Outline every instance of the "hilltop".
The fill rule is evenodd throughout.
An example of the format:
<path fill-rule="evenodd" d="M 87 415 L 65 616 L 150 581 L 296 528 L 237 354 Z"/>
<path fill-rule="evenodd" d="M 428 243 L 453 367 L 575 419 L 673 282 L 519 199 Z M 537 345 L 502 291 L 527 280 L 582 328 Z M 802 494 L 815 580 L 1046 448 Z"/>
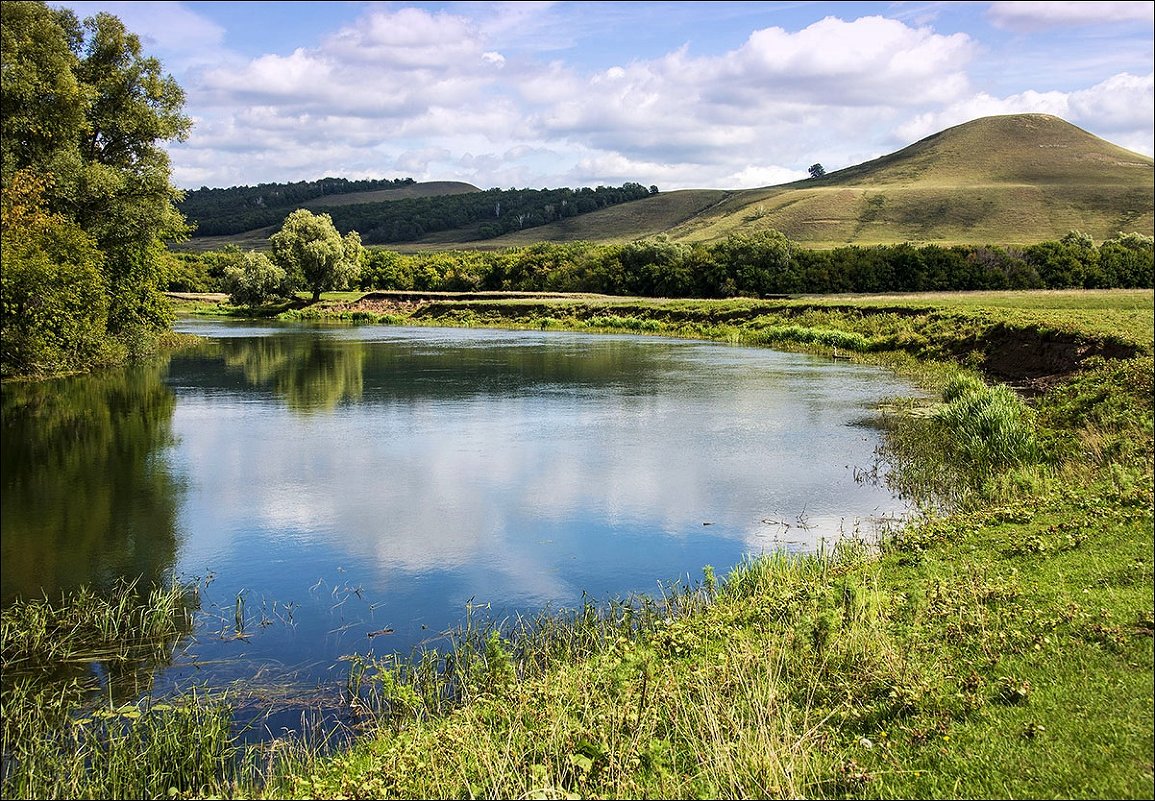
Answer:
<path fill-rule="evenodd" d="M 1029 243 L 1058 238 L 1071 229 L 1083 230 L 1099 241 L 1122 231 L 1152 234 L 1155 227 L 1153 159 L 1111 144 L 1053 115 L 1024 114 L 983 118 L 941 131 L 896 152 L 810 180 L 757 189 L 724 192 L 696 190 L 664 193 L 629 206 L 640 236 L 662 231 L 675 241 L 715 241 L 733 233 L 753 233 L 769 229 L 783 231 L 790 239 L 813 246 L 931 242 L 955 244 Z M 631 238 L 620 217 L 626 209 L 609 209 L 575 220 L 565 227 L 553 225 L 508 236 L 490 244 L 525 244 L 530 241 L 627 240 Z"/>
<path fill-rule="evenodd" d="M 1119 147 L 1051 115 L 1023 114 L 983 118 L 941 131 L 888 155 L 827 174 L 821 178 L 749 190 L 698 189 L 655 193 L 551 221 L 495 236 L 481 236 L 476 224 L 419 234 L 395 246 L 400 250 L 472 247 L 488 249 L 527 245 L 537 242 L 625 242 L 661 234 L 676 242 L 713 242 L 735 233 L 752 234 L 771 229 L 781 231 L 794 241 L 819 248 L 850 244 L 936 243 L 945 244 L 1026 244 L 1055 239 L 1076 228 L 1101 241 L 1121 231 L 1155 234 L 1155 163 L 1151 158 Z M 306 205 L 320 207 L 377 202 L 402 189 L 333 195 Z M 254 244 L 276 229 L 256 230 L 221 240 Z"/>

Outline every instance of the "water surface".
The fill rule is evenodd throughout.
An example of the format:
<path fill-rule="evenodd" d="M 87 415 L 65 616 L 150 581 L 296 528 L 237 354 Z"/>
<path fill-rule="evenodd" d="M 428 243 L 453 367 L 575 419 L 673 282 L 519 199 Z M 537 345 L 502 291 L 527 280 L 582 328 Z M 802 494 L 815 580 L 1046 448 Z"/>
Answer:
<path fill-rule="evenodd" d="M 906 512 L 885 489 L 855 480 L 856 471 L 871 466 L 880 434 L 863 422 L 879 402 L 913 389 L 883 370 L 804 355 L 664 338 L 458 329 L 237 324 L 188 320 L 178 327 L 208 338 L 204 346 L 149 366 L 40 384 L 3 386 L 3 599 L 49 593 L 86 583 L 106 586 L 120 575 L 178 575 L 207 582 L 198 630 L 159 681 L 163 687 L 253 675 L 291 675 L 306 683 L 340 681 L 342 653 L 407 651 L 463 620 L 467 608 L 481 608 L 493 617 L 659 589 L 659 583 L 699 577 L 705 564 L 722 574 L 746 555 L 774 549 L 801 551 Z M 235 638 L 238 596 L 248 637 Z"/>

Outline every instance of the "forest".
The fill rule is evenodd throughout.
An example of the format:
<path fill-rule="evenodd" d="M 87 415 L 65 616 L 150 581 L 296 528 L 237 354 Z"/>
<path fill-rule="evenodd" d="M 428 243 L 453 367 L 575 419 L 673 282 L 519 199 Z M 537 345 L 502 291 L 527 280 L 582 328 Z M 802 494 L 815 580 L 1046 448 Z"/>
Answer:
<path fill-rule="evenodd" d="M 194 237 L 231 235 L 279 224 L 288 212 L 298 207 L 326 211 L 342 235 L 356 229 L 366 244 L 385 244 L 415 241 L 430 233 L 474 226 L 477 239 L 489 239 L 509 232 L 537 226 L 656 194 L 657 187 L 648 188 L 630 181 L 619 187 L 536 189 L 500 189 L 427 197 L 410 197 L 334 206 L 309 203 L 328 195 L 372 191 L 415 184 L 411 178 L 388 181 L 350 181 L 328 178 L 319 181 L 214 189 L 201 189 L 189 192 L 179 207 L 194 227 Z"/>

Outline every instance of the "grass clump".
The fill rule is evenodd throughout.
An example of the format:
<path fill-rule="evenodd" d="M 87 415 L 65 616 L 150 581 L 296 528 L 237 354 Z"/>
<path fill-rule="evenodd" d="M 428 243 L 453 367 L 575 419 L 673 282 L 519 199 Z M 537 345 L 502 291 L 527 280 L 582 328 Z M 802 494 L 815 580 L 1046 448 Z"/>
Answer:
<path fill-rule="evenodd" d="M 158 703 L 146 701 L 154 670 L 169 661 L 179 640 L 190 633 L 199 598 L 197 587 L 175 581 L 145 588 L 137 581 L 122 581 L 103 594 L 85 586 L 54 601 L 47 598 L 16 601 L 4 609 L 0 621 L 3 685 L 0 697 L 4 762 L 3 789 L 4 798 L 149 798 L 208 791 L 229 774 L 235 756 L 229 706 L 221 700 L 194 695 Z"/>
<path fill-rule="evenodd" d="M 974 386 L 959 389 L 959 381 L 952 381 L 944 392 L 945 405 L 935 412 L 935 420 L 946 438 L 949 457 L 957 461 L 967 471 L 976 476 L 1036 461 L 1041 453 L 1035 435 L 1035 414 L 1013 391 L 1004 386 Z"/>
<path fill-rule="evenodd" d="M 169 651 L 176 640 L 191 631 L 193 615 L 199 604 L 197 586 L 173 582 L 142 588 L 137 580 L 119 581 L 110 592 L 100 593 L 86 586 L 55 601 L 46 598 L 18 601 L 6 607 L 0 615 L 0 647 L 5 674 L 42 669 L 54 665 L 89 662 L 95 658 L 123 661 Z"/>

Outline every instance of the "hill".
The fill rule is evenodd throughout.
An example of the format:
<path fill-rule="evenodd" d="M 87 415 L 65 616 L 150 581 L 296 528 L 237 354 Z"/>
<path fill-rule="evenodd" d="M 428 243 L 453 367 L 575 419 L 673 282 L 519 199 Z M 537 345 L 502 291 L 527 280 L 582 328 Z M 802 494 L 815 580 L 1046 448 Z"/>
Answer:
<path fill-rule="evenodd" d="M 945 130 L 888 155 L 814 179 L 758 189 L 714 193 L 692 192 L 685 198 L 698 200 L 699 209 L 679 220 L 678 192 L 665 193 L 631 204 L 629 211 L 637 232 L 634 236 L 613 208 L 557 225 L 550 225 L 491 240 L 490 246 L 526 244 L 531 241 L 623 241 L 661 231 L 676 241 L 716 241 L 732 233 L 754 233 L 769 229 L 783 231 L 790 239 L 813 246 L 930 242 L 956 244 L 1029 243 L 1059 238 L 1071 229 L 1083 230 L 1099 241 L 1122 231 L 1152 235 L 1155 229 L 1153 159 L 1116 146 L 1054 116 L 1029 114 L 983 118 Z"/>
<path fill-rule="evenodd" d="M 810 180 L 750 190 L 701 189 L 654 193 L 566 216 L 537 215 L 520 229 L 494 236 L 477 223 L 433 227 L 392 225 L 391 230 L 412 231 L 412 235 L 388 239 L 391 248 L 408 251 L 447 248 L 497 249 L 541 242 L 624 242 L 663 234 L 676 242 L 718 241 L 733 233 L 753 234 L 773 228 L 804 245 L 821 248 L 850 244 L 939 243 L 944 244 L 1026 244 L 1057 239 L 1076 228 L 1101 241 L 1121 231 L 1155 235 L 1155 161 L 1112 144 L 1052 115 L 1025 114 L 987 117 L 944 130 L 893 153 Z M 438 182 L 356 193 L 330 194 L 301 203 L 311 208 L 343 208 L 350 226 L 364 233 L 379 213 L 367 204 L 427 186 L 446 187 L 446 204 L 461 205 L 451 187 L 480 192 L 466 183 Z M 254 246 L 276 229 L 265 221 L 242 234 L 196 241 L 201 247 L 231 242 Z"/>
<path fill-rule="evenodd" d="M 429 198 L 480 192 L 479 188 L 467 183 L 446 181 L 418 183 L 411 179 L 373 179 L 352 181 L 339 178 L 323 178 L 318 180 L 289 183 L 273 183 L 225 188 L 203 188 L 188 192 L 179 205 L 180 210 L 195 227 L 194 237 L 238 237 L 244 241 L 267 238 L 268 234 L 261 229 L 278 226 L 287 214 L 298 208 L 325 208 L 354 206 L 366 204 Z"/>
<path fill-rule="evenodd" d="M 406 199 L 436 197 L 475 193 L 483 190 L 469 183 L 454 181 L 432 181 L 407 184 L 398 188 L 333 195 L 329 195 L 311 200 L 306 204 L 310 208 L 320 208 L 402 200 Z"/>
<path fill-rule="evenodd" d="M 429 235 L 446 237 L 452 242 L 483 240 L 651 196 L 658 191 L 629 181 L 620 187 L 484 190 L 459 182 L 416 183 L 411 180 L 350 182 L 342 179 L 323 179 L 317 182 L 198 190 L 186 198 L 180 207 L 195 227 L 194 240 L 202 247 L 209 236 L 217 247 L 223 244 L 250 244 L 267 238 L 291 211 L 301 208 L 328 213 L 339 232 L 358 231 L 364 244 L 395 244 L 418 241 Z"/>

